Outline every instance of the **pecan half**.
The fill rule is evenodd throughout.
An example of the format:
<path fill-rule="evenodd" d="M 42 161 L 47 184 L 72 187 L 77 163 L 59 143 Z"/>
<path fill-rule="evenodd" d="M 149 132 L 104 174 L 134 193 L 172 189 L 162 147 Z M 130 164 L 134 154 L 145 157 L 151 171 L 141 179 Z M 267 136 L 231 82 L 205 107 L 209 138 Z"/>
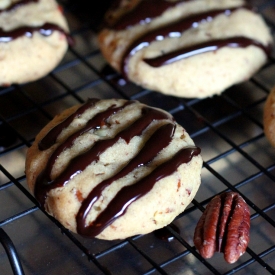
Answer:
<path fill-rule="evenodd" d="M 207 206 L 195 229 L 194 238 L 194 244 L 203 258 L 211 258 L 215 252 L 223 252 L 225 260 L 229 263 L 233 263 L 237 261 L 241 255 L 245 252 L 249 241 L 250 217 L 250 211 L 248 206 L 242 197 L 237 192 L 226 192 L 220 195 L 215 196 Z"/>

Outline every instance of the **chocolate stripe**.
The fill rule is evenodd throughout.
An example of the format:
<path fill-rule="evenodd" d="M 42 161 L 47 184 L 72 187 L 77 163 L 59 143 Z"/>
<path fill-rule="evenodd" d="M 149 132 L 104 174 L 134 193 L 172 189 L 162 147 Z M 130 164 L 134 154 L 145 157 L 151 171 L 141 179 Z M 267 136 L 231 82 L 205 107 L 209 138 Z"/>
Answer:
<path fill-rule="evenodd" d="M 38 0 L 23 0 L 13 3 L 11 3 L 10 6 L 7 7 L 3 9 L 0 9 L 0 13 L 2 12 L 6 12 L 10 11 L 19 7 L 33 2 L 34 3 L 40 1 Z"/>
<path fill-rule="evenodd" d="M 91 130 L 99 129 L 103 126 L 106 125 L 106 120 L 112 116 L 113 115 L 122 110 L 127 106 L 134 103 L 134 101 L 127 101 L 124 105 L 120 107 L 116 107 L 112 106 L 106 110 L 97 114 L 91 119 L 87 122 L 85 126 L 70 136 L 61 144 L 57 147 L 51 156 L 48 162 L 45 173 L 45 177 L 48 179 L 50 178 L 50 174 L 53 166 L 56 160 L 63 151 L 69 148 L 71 148 L 75 140 L 81 135 Z"/>
<path fill-rule="evenodd" d="M 175 124 L 170 123 L 158 128 L 145 144 L 139 153 L 123 168 L 119 172 L 113 176 L 101 182 L 94 188 L 83 202 L 77 216 L 77 230 L 79 234 L 90 237 L 94 236 L 92 226 L 86 226 L 85 224 L 87 216 L 94 204 L 100 197 L 105 188 L 112 184 L 115 181 L 125 176 L 131 172 L 135 169 L 139 167 L 147 165 L 157 156 L 160 151 L 169 145 L 173 137 L 175 128 Z"/>
<path fill-rule="evenodd" d="M 77 117 L 81 116 L 86 110 L 95 105 L 95 103 L 99 101 L 99 99 L 89 99 L 86 103 L 80 106 L 76 111 L 63 121 L 51 129 L 41 140 L 38 144 L 38 147 L 41 151 L 49 149 L 52 145 L 54 145 L 56 141 L 58 136 L 62 131 L 64 129 L 70 125 L 73 120 Z"/>
<path fill-rule="evenodd" d="M 183 148 L 174 156 L 168 161 L 158 166 L 153 172 L 136 183 L 132 185 L 126 186 L 122 188 L 104 210 L 96 219 L 95 221 L 90 224 L 85 229 L 81 228 L 80 231 L 87 237 L 93 237 L 97 235 L 105 229 L 109 225 L 115 220 L 124 214 L 129 206 L 135 201 L 141 197 L 145 195 L 154 187 L 155 183 L 165 177 L 169 176 L 176 171 L 181 164 L 190 162 L 193 157 L 200 154 L 200 149 L 195 147 L 189 148 Z"/>
<path fill-rule="evenodd" d="M 173 119 L 170 114 L 160 110 L 148 107 L 142 109 L 142 115 L 140 118 L 125 129 L 120 132 L 113 138 L 96 142 L 92 148 L 86 152 L 72 159 L 66 168 L 56 179 L 52 181 L 47 177 L 48 169 L 52 169 L 51 167 L 47 167 L 37 178 L 34 192 L 37 199 L 41 204 L 43 208 L 47 194 L 50 190 L 55 188 L 64 186 L 75 176 L 80 173 L 90 164 L 94 161 L 97 161 L 102 153 L 107 149 L 114 145 L 119 139 L 123 139 L 128 143 L 133 137 L 141 135 L 143 131 L 147 128 L 152 121 L 157 120 L 167 119 L 173 121 Z"/>
<path fill-rule="evenodd" d="M 247 6 L 242 6 L 237 8 L 225 9 L 218 9 L 205 12 L 189 16 L 178 21 L 172 23 L 168 25 L 158 28 L 147 33 L 132 43 L 128 48 L 124 54 L 122 60 L 122 66 L 121 71 L 124 75 L 124 77 L 127 77 L 128 70 L 127 69 L 130 58 L 140 50 L 144 48 L 149 46 L 151 42 L 164 40 L 166 38 L 180 37 L 183 32 L 191 28 L 197 28 L 199 24 L 212 21 L 216 16 L 223 14 L 228 16 L 238 9 L 242 8 L 251 9 Z"/>
<path fill-rule="evenodd" d="M 180 37 L 185 30 L 198 27 L 200 23 L 212 21 L 217 16 L 221 14 L 228 16 L 238 9 L 246 8 L 244 9 L 254 10 L 252 7 L 246 4 L 238 7 L 222 9 L 218 9 L 196 14 L 151 31 L 140 37 L 130 45 L 123 55 L 121 63 L 121 72 L 126 79 L 129 72 L 128 71 L 128 65 L 130 58 L 140 50 L 150 45 L 154 41 L 158 41 L 163 40 L 168 37 Z M 144 62 L 153 67 L 158 67 L 165 65 L 206 52 L 215 51 L 223 47 L 237 47 L 244 48 L 253 45 L 263 50 L 268 57 L 271 53 L 271 45 L 265 45 L 258 41 L 253 39 L 238 36 L 224 39 L 218 39 L 205 42 L 194 45 L 184 48 L 153 58 L 143 59 Z M 148 1 L 143 1 L 139 4 L 145 6 L 144 15 L 136 18 L 146 18 L 147 10 L 154 9 L 153 0 Z M 129 14 L 132 14 L 135 21 L 135 12 L 139 13 L 138 7 Z M 177 3 L 179 2 L 173 2 L 173 5 Z M 165 10 L 164 6 L 161 12 Z M 127 24 L 128 21 L 124 23 Z"/>
<path fill-rule="evenodd" d="M 252 45 L 257 47 L 261 49 L 269 56 L 271 49 L 270 45 L 266 46 L 259 42 L 255 40 L 249 38 L 243 37 L 232 37 L 230 38 L 213 40 L 198 44 L 194 45 L 171 52 L 155 58 L 148 59 L 144 59 L 144 62 L 153 67 L 158 67 L 170 64 L 180 60 L 184 59 L 200 54 L 208 52 L 213 52 L 223 47 L 238 48 L 244 48 Z"/>
<path fill-rule="evenodd" d="M 1 27 L 0 30 L 0 42 L 5 43 L 9 42 L 22 36 L 32 37 L 33 33 L 34 32 L 38 32 L 42 35 L 47 36 L 51 35 L 54 31 L 58 31 L 64 34 L 66 37 L 69 44 L 72 45 L 74 44 L 73 38 L 64 30 L 62 28 L 55 24 L 50 23 L 46 23 L 43 25 L 38 27 L 26 26 L 22 27 L 9 31 L 4 31 Z M 40 0 L 22 0 L 17 2 L 13 3 L 9 6 L 3 9 L 0 9 L 0 13 L 4 12 L 8 12 L 21 7 L 30 3 L 35 3 L 39 1 Z"/>
<path fill-rule="evenodd" d="M 50 36 L 54 31 L 58 31 L 64 34 L 66 37 L 69 44 L 73 44 L 73 41 L 69 34 L 62 29 L 62 28 L 55 24 L 50 23 L 46 23 L 41 26 L 34 27 L 30 26 L 21 27 L 19 28 L 8 31 L 4 31 L 1 27 L 0 30 L 0 42 L 5 43 L 9 42 L 20 37 L 25 36 L 31 38 L 34 32 L 39 32 L 41 35 L 46 36 Z"/>
<path fill-rule="evenodd" d="M 171 2 L 163 0 L 142 0 L 134 9 L 126 14 L 116 22 L 115 26 L 110 27 L 115 30 L 122 30 L 130 27 L 137 24 L 148 24 L 154 18 L 160 15 L 169 8 L 177 5 L 182 2 L 187 2 L 193 0 L 183 0 Z"/>

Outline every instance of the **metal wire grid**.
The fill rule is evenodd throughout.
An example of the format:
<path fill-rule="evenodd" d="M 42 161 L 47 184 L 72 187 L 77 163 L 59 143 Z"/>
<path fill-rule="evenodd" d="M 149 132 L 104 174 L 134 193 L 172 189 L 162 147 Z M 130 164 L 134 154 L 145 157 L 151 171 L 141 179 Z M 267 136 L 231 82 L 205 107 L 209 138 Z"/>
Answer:
<path fill-rule="evenodd" d="M 0 274 L 166 274 L 275 274 L 275 194 L 274 190 L 275 178 L 275 153 L 265 138 L 262 125 L 262 110 L 266 97 L 274 83 L 275 59 L 271 58 L 267 65 L 248 82 L 230 88 L 220 96 L 202 100 L 190 100 L 162 95 L 156 92 L 146 90 L 125 81 L 106 64 L 99 51 L 96 42 L 96 30 L 101 17 L 97 9 L 94 14 L 89 14 L 86 1 L 80 1 L 77 6 L 73 1 L 63 1 L 76 45 L 70 48 L 62 63 L 48 76 L 38 81 L 21 86 L 17 85 L 0 89 L 0 238 L 3 248 L 0 252 Z M 71 233 L 40 209 L 26 187 L 24 168 L 25 153 L 37 133 L 55 114 L 79 102 L 84 102 L 88 97 L 136 99 L 152 106 L 163 108 L 173 114 L 177 121 L 185 127 L 197 145 L 201 147 L 204 160 L 202 175 L 202 184 L 191 206 L 172 223 L 179 228 L 180 232 L 175 231 L 171 225 L 166 228 L 174 238 L 169 243 L 155 237 L 154 233 L 112 242 L 84 239 Z M 204 208 L 214 195 L 229 189 L 241 193 L 251 208 L 251 239 L 247 252 L 236 264 L 230 265 L 224 262 L 222 254 L 216 254 L 211 260 L 204 260 L 195 250 L 192 240 L 194 228 Z M 275 1 L 255 1 L 271 28 L 275 33 Z M 108 5 L 104 1 L 101 11 Z"/>

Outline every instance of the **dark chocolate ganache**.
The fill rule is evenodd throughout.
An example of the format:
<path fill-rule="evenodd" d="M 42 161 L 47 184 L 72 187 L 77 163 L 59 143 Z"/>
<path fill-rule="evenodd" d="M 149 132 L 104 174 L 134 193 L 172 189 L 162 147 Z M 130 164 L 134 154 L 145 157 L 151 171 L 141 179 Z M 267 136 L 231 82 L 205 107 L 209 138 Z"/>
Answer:
<path fill-rule="evenodd" d="M 130 58 L 142 49 L 149 46 L 154 41 L 160 41 L 166 38 L 176 38 L 181 36 L 184 31 L 193 28 L 197 28 L 199 24 L 212 21 L 217 16 L 222 14 L 226 16 L 230 16 L 234 12 L 239 9 L 248 9 L 256 12 L 253 8 L 248 5 L 244 5 L 237 7 L 212 10 L 191 15 L 187 17 L 168 24 L 147 32 L 132 43 L 127 49 L 122 57 L 121 66 L 121 71 L 124 77 L 127 78 L 128 72 L 128 63 Z M 258 41 L 244 37 L 232 37 L 227 39 L 213 40 L 205 43 L 201 43 L 185 48 L 174 51 L 155 58 L 143 60 L 152 67 L 157 67 L 174 62 L 209 51 L 215 51 L 223 47 L 247 47 L 251 45 L 261 48 L 268 56 L 271 51 L 271 45 L 264 45 Z M 183 1 L 168 2 L 164 0 L 160 2 L 163 4 L 161 5 L 154 4 L 154 0 L 142 0 L 133 11 L 121 18 L 117 25 L 110 27 L 115 30 L 122 30 L 133 24 L 144 24 L 140 22 L 144 22 L 149 23 L 154 18 L 162 14 L 165 10 L 178 4 Z M 138 10 L 142 8 L 143 13 L 141 14 Z M 152 11 L 154 15 L 151 15 L 151 9 Z M 147 13 L 149 18 L 147 21 Z"/>
<path fill-rule="evenodd" d="M 22 36 L 31 37 L 32 37 L 33 33 L 38 31 L 41 35 L 46 36 L 50 36 L 54 31 L 58 31 L 63 34 L 64 34 L 67 40 L 69 45 L 73 45 L 74 44 L 74 40 L 73 39 L 64 29 L 57 25 L 52 23 L 45 23 L 41 26 L 25 26 L 21 27 L 8 31 L 6 31 L 1 28 L 0 29 L 0 42 L 9 42 L 18 38 Z M 4 12 L 8 12 L 21 7 L 21 6 L 26 5 L 33 2 L 37 2 L 40 0 L 21 0 L 12 4 L 4 9 L 0 9 L 0 13 Z"/>
<path fill-rule="evenodd" d="M 109 127 L 108 120 L 114 114 L 121 111 L 127 106 L 133 103 L 133 101 L 128 101 L 123 105 L 119 107 L 114 105 L 97 114 L 92 118 L 79 130 L 71 135 L 55 149 L 44 169 L 37 178 L 34 192 L 36 198 L 43 208 L 49 191 L 59 187 L 63 187 L 75 176 L 85 170 L 88 165 L 99 160 L 100 155 L 121 139 L 128 143 L 133 137 L 142 135 L 144 131 L 153 121 L 164 120 L 165 124 L 156 129 L 136 155 L 119 171 L 114 175 L 102 181 L 90 192 L 86 198 L 79 197 L 81 202 L 81 206 L 76 217 L 77 225 L 77 232 L 86 237 L 95 237 L 117 218 L 124 214 L 132 202 L 149 192 L 157 181 L 172 174 L 181 164 L 189 162 L 193 156 L 200 154 L 200 149 L 196 147 L 190 147 L 182 149 L 170 159 L 161 164 L 148 175 L 129 186 L 123 187 L 93 222 L 89 224 L 86 223 L 87 216 L 94 205 L 100 197 L 105 188 L 114 182 L 130 173 L 139 167 L 149 165 L 154 158 L 166 147 L 169 145 L 174 135 L 176 124 L 172 116 L 168 113 L 161 110 L 146 106 L 142 108 L 141 116 L 130 125 L 123 129 L 112 138 L 97 141 L 90 149 L 72 159 L 67 166 L 59 176 L 53 180 L 50 177 L 53 166 L 59 155 L 67 148 L 71 147 L 75 139 L 87 131 L 99 129 L 102 127 Z M 46 135 L 44 140 L 47 148 L 56 142 L 58 134 L 73 121 L 73 119 L 81 115 L 89 108 L 93 107 L 98 100 L 96 99 L 90 99 L 67 118 Z"/>

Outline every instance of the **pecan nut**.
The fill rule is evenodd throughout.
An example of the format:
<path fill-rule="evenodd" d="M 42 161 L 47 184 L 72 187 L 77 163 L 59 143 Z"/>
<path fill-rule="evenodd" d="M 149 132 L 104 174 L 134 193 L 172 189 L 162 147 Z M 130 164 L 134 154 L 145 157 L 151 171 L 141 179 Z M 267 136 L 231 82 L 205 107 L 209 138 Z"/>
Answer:
<path fill-rule="evenodd" d="M 229 263 L 233 263 L 237 261 L 241 255 L 243 255 L 247 247 L 249 241 L 250 219 L 250 210 L 244 199 L 236 192 L 226 192 L 220 195 L 215 196 L 207 206 L 195 229 L 194 238 L 194 244 L 203 258 L 211 258 L 215 252 L 223 252 L 225 260 Z"/>

